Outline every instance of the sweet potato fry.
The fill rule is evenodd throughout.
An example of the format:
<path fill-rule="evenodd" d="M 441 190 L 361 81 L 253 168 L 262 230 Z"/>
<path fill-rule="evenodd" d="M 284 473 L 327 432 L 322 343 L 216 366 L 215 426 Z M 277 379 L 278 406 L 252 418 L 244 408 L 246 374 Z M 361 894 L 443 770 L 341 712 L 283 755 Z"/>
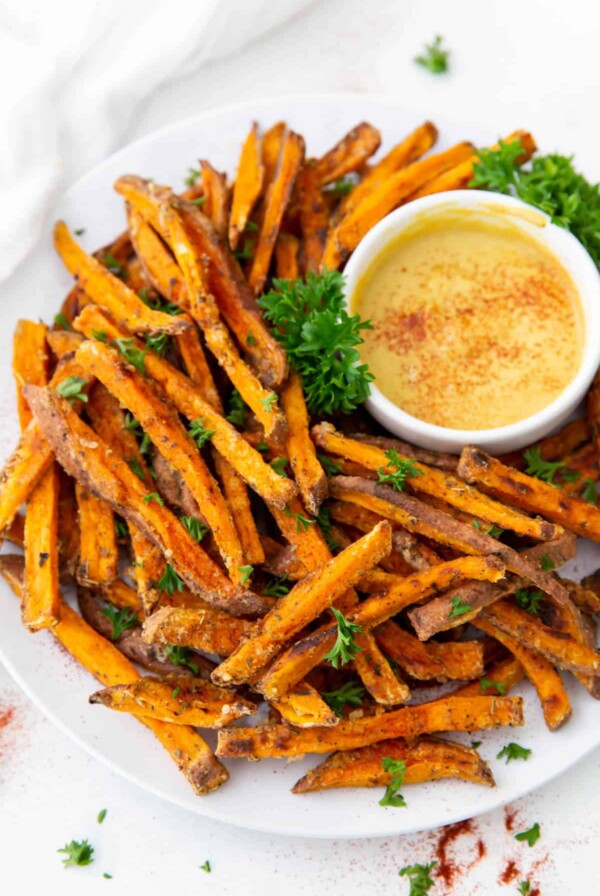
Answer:
<path fill-rule="evenodd" d="M 329 220 L 329 208 L 321 189 L 321 178 L 316 160 L 307 160 L 301 170 L 297 180 L 296 191 L 302 240 L 302 267 L 304 275 L 310 271 L 318 271 L 324 247 Z"/>
<path fill-rule="evenodd" d="M 144 303 L 129 287 L 94 258 L 83 251 L 73 239 L 64 223 L 59 221 L 55 228 L 55 246 L 68 270 L 78 278 L 78 284 L 94 302 L 114 316 L 118 324 L 131 332 L 147 334 L 167 333 L 175 334 L 190 326 L 188 321 L 149 309 Z"/>
<path fill-rule="evenodd" d="M 564 632 L 549 628 L 535 617 L 504 600 L 500 600 L 482 610 L 480 615 L 482 623 L 488 622 L 531 649 L 535 650 L 559 668 L 576 673 L 596 676 L 600 675 L 600 655 L 588 647 L 575 641 L 572 637 Z"/>
<path fill-rule="evenodd" d="M 392 620 L 388 620 L 374 631 L 378 643 L 386 655 L 396 662 L 416 680 L 470 680 L 483 674 L 483 647 L 477 640 L 463 643 L 451 642 L 439 643 L 431 641 L 425 644 L 403 629 Z"/>
<path fill-rule="evenodd" d="M 509 501 L 516 506 L 534 513 L 539 513 L 581 536 L 596 541 L 600 541 L 600 509 L 584 500 L 566 495 L 561 489 L 506 466 L 477 448 L 466 446 L 461 455 L 458 470 L 459 476 L 468 482 L 477 483 L 486 491 Z"/>
<path fill-rule="evenodd" d="M 270 502 L 282 507 L 296 494 L 296 486 L 288 479 L 277 475 L 274 471 L 231 424 L 208 404 L 187 377 L 154 352 L 148 351 L 144 357 L 145 370 L 164 390 L 179 412 L 192 421 L 202 418 L 207 429 L 213 431 L 211 443 L 253 489 Z M 84 332 L 91 337 L 92 330 L 100 323 L 111 341 L 121 335 L 105 316 L 91 308 L 85 310 L 75 323 Z"/>
<path fill-rule="evenodd" d="M 120 609 L 130 608 L 137 614 L 142 608 L 142 602 L 140 596 L 137 591 L 130 587 L 123 581 L 119 579 L 115 579 L 114 581 L 102 587 L 102 597 L 114 606 Z"/>
<path fill-rule="evenodd" d="M 158 610 L 145 620 L 143 631 L 143 638 L 147 643 L 190 647 L 205 652 L 228 656 L 238 647 L 244 637 L 250 636 L 253 630 L 252 624 L 246 621 L 229 615 L 213 607 L 203 606 L 199 608 L 173 608 L 167 607 Z"/>
<path fill-rule="evenodd" d="M 261 542 L 265 555 L 263 566 L 264 571 L 274 576 L 296 581 L 306 576 L 309 571 L 298 559 L 294 545 L 283 545 L 266 535 L 260 535 Z"/>
<path fill-rule="evenodd" d="M 132 663 L 122 655 L 116 647 L 96 632 L 73 610 L 62 601 L 60 622 L 53 628 L 53 634 L 66 650 L 106 687 L 131 682 L 140 677 Z M 228 780 L 228 772 L 215 757 L 206 743 L 194 729 L 188 726 L 167 724 L 153 719 L 139 719 L 153 732 L 185 775 L 196 793 L 204 795 Z M 0 558 L 0 572 L 19 597 L 21 592 L 22 561 L 17 557 L 6 555 Z"/>
<path fill-rule="evenodd" d="M 275 265 L 277 277 L 281 279 L 296 280 L 299 276 L 299 252 L 300 246 L 299 241 L 295 236 L 284 233 L 280 233 L 277 239 L 275 247 Z"/>
<path fill-rule="evenodd" d="M 261 315 L 253 292 L 249 287 L 238 263 L 226 244 L 201 210 L 191 204 L 179 201 L 177 207 L 187 235 L 198 257 L 209 259 L 206 273 L 208 290 L 214 296 L 219 310 L 228 326 L 234 334 L 246 359 L 250 362 L 262 383 L 269 388 L 279 389 L 286 377 L 288 367 L 285 352 L 270 332 Z"/>
<path fill-rule="evenodd" d="M 309 433 L 309 419 L 304 397 L 301 378 L 295 371 L 291 371 L 288 381 L 281 395 L 282 406 L 288 422 L 288 431 L 286 443 L 286 450 L 305 506 L 313 516 L 317 516 L 321 504 L 327 495 L 327 479 L 322 467 L 317 459 L 315 448 Z"/>
<path fill-rule="evenodd" d="M 262 160 L 262 140 L 257 123 L 255 121 L 243 145 L 240 157 L 234 186 L 228 230 L 229 243 L 233 251 L 237 248 L 239 238 L 245 229 L 247 222 L 261 191 L 264 175 L 264 166 Z"/>
<path fill-rule="evenodd" d="M 254 255 L 248 275 L 249 284 L 256 294 L 261 292 L 267 276 L 273 251 L 283 217 L 291 196 L 294 185 L 304 157 L 304 140 L 292 131 L 287 131 L 283 137 L 278 163 L 265 197 L 263 213 Z"/>
<path fill-rule="evenodd" d="M 485 690 L 486 696 L 503 696 L 507 694 L 523 680 L 525 674 L 522 664 L 512 655 L 499 661 L 486 670 L 486 676 L 489 680 Z M 482 690 L 480 681 L 475 681 L 464 685 L 452 692 L 452 696 L 469 697 L 481 696 Z"/>
<path fill-rule="evenodd" d="M 216 301 L 207 288 L 204 261 L 198 257 L 191 243 L 180 216 L 172 204 L 172 193 L 166 189 L 132 176 L 124 176 L 117 181 L 115 189 L 143 214 L 171 248 L 181 269 L 186 291 L 177 297 L 181 303 L 187 297 L 185 308 L 203 330 L 207 346 L 264 427 L 267 435 L 282 436 L 285 422 L 277 404 L 275 394 L 268 391 L 241 358 L 226 327 L 221 320 Z"/>
<path fill-rule="evenodd" d="M 434 496 L 478 519 L 483 519 L 500 527 L 537 540 L 548 541 L 560 535 L 560 529 L 544 520 L 531 518 L 505 505 L 491 499 L 469 486 L 452 474 L 432 468 L 399 453 L 400 460 L 411 462 L 416 473 L 406 481 L 406 485 L 410 490 Z M 312 436 L 318 446 L 333 454 L 348 458 L 373 471 L 392 472 L 394 468 L 382 448 L 351 439 L 336 432 L 332 424 L 322 423 L 312 428 Z"/>
<path fill-rule="evenodd" d="M 530 563 L 510 547 L 492 538 L 483 532 L 415 499 L 403 492 L 399 492 L 371 481 L 354 477 L 336 477 L 330 481 L 330 493 L 332 497 L 350 501 L 374 511 L 411 531 L 429 538 L 468 554 L 495 554 L 512 571 L 534 583 L 552 598 L 556 604 L 565 607 L 575 622 L 579 616 L 566 591 L 551 574 L 541 569 L 539 565 Z"/>
<path fill-rule="evenodd" d="M 264 167 L 263 192 L 264 194 L 272 181 L 275 174 L 281 150 L 282 143 L 287 129 L 286 123 L 281 121 L 276 123 L 264 133 L 262 143 L 262 163 Z"/>
<path fill-rule="evenodd" d="M 75 579 L 77 565 L 79 557 L 79 543 L 78 512 L 75 494 L 75 481 L 59 468 L 59 481 L 58 535 L 59 547 L 59 570 L 61 581 Z"/>
<path fill-rule="evenodd" d="M 413 738 L 423 734 L 444 731 L 477 731 L 506 725 L 518 726 L 523 724 L 522 699 L 511 697 L 480 697 L 466 698 L 446 697 L 433 702 L 397 709 L 380 715 L 349 720 L 341 720 L 335 728 L 314 728 L 295 731 L 283 725 L 259 726 L 255 728 L 232 728 L 219 731 L 217 756 L 254 759 L 298 756 L 307 753 L 327 753 L 336 750 L 350 750 L 398 737 Z"/>
<path fill-rule="evenodd" d="M 321 186 L 328 184 L 349 173 L 356 171 L 376 152 L 380 145 L 381 137 L 379 130 L 367 122 L 361 122 L 344 136 L 336 145 L 316 161 L 315 167 L 317 178 L 317 183 Z"/>
<path fill-rule="evenodd" d="M 158 546 L 191 590 L 203 596 L 210 602 L 218 604 L 236 612 L 260 612 L 265 603 L 256 595 L 236 588 L 168 510 L 155 500 L 124 460 L 120 458 L 85 424 L 80 420 L 67 402 L 61 399 L 51 390 L 31 386 L 27 387 L 26 398 L 39 424 L 52 447 L 61 466 L 93 493 L 102 496 L 117 512 L 136 525 L 152 542 Z"/>
<path fill-rule="evenodd" d="M 384 450 L 394 449 L 401 455 L 418 461 L 429 466 L 455 473 L 458 461 L 457 456 L 443 452 L 428 450 L 411 444 L 396 438 L 386 436 L 372 435 L 358 432 L 348 437 L 364 443 L 374 445 Z"/>
<path fill-rule="evenodd" d="M 156 291 L 169 301 L 188 309 L 191 301 L 187 295 L 182 272 L 168 247 L 137 207 L 127 201 L 126 208 L 129 230 L 135 251 L 148 279 Z M 134 179 L 135 184 L 139 179 Z M 140 179 L 139 183 L 144 184 Z"/>
<path fill-rule="evenodd" d="M 22 385 L 27 384 L 42 386 L 47 385 L 48 379 L 49 355 L 46 340 L 48 329 L 44 324 L 22 319 L 17 322 L 13 336 L 13 374 L 17 387 L 17 410 L 22 431 L 26 428 L 31 419 L 31 414 L 22 396 Z"/>
<path fill-rule="evenodd" d="M 221 483 L 224 496 L 227 500 L 242 549 L 245 563 L 254 566 L 260 565 L 266 559 L 253 515 L 246 485 L 243 480 L 230 464 L 217 451 L 213 449 L 212 456 L 216 471 Z"/>
<path fill-rule="evenodd" d="M 492 557 L 461 557 L 403 579 L 384 573 L 378 573 L 380 580 L 389 583 L 387 589 L 371 596 L 348 614 L 349 621 L 367 629 L 381 624 L 398 613 L 405 607 L 465 579 L 497 580 L 503 573 L 502 564 Z M 322 660 L 335 641 L 336 627 L 331 624 L 326 624 L 282 652 L 257 684 L 257 688 L 269 700 L 284 694 Z"/>
<path fill-rule="evenodd" d="M 378 562 L 380 558 L 390 551 L 391 543 L 391 526 L 382 522 L 373 531 L 356 542 L 298 584 L 284 597 L 279 600 L 276 607 L 261 620 L 255 633 L 214 671 L 213 680 L 218 684 L 242 683 L 261 670 L 278 651 L 286 641 L 331 605 L 356 583 L 362 574 Z"/>
<path fill-rule="evenodd" d="M 306 514 L 306 510 L 299 498 L 292 498 L 283 510 L 270 503 L 269 507 L 280 530 L 286 540 L 293 549 L 297 560 L 310 572 L 327 562 L 331 558 L 331 554 L 320 529 Z"/>
<path fill-rule="evenodd" d="M 586 487 L 597 482 L 600 474 L 598 452 L 595 443 L 589 443 L 563 458 L 569 472 L 576 475 L 572 478 L 565 479 L 559 470 L 560 489 L 570 495 L 581 497 Z"/>
<path fill-rule="evenodd" d="M 390 176 L 375 187 L 361 202 L 342 218 L 334 230 L 329 233 L 322 260 L 322 267 L 331 270 L 337 269 L 341 263 L 347 258 L 366 233 L 387 214 L 406 200 L 422 186 L 444 171 L 469 158 L 473 150 L 469 143 L 460 143 L 450 149 L 416 162 Z"/>
<path fill-rule="evenodd" d="M 553 435 L 548 436 L 535 443 L 530 447 L 539 449 L 540 457 L 544 460 L 553 461 L 562 459 L 590 440 L 592 433 L 592 429 L 588 421 L 584 418 L 577 418 L 564 425 L 561 430 Z M 525 462 L 523 451 L 516 451 L 497 457 L 503 463 L 521 470 L 525 468 Z"/>
<path fill-rule="evenodd" d="M 286 722 L 298 728 L 303 728 L 319 726 L 326 727 L 333 727 L 338 724 L 339 719 L 321 697 L 315 688 L 304 682 L 280 700 L 275 701 L 271 704 L 280 714 Z"/>
<path fill-rule="evenodd" d="M 217 172 L 207 160 L 200 160 L 203 194 L 205 198 L 204 212 L 211 221 L 220 235 L 225 238 L 227 234 L 227 225 L 229 213 L 229 203 L 230 199 L 226 176 L 224 173 Z"/>
<path fill-rule="evenodd" d="M 32 632 L 57 625 L 60 618 L 61 606 L 59 590 L 59 550 L 57 533 L 58 521 L 59 487 L 58 471 L 55 464 L 51 464 L 31 493 L 26 511 L 24 531 L 24 544 L 25 564 L 22 611 L 22 623 Z"/>
<path fill-rule="evenodd" d="M 80 540 L 79 545 L 79 559 L 76 578 L 84 585 L 105 585 L 114 580 L 118 571 L 118 547 L 116 538 L 114 510 L 105 502 L 87 491 L 86 487 L 76 483 L 76 496 L 78 507 Z"/>
<path fill-rule="evenodd" d="M 120 712 L 126 712 L 138 717 L 150 718 L 179 725 L 187 725 L 206 728 L 221 728 L 244 716 L 256 713 L 256 705 L 232 691 L 217 687 L 209 682 L 180 675 L 172 675 L 165 678 L 148 677 L 138 678 L 130 683 L 114 685 L 93 693 L 89 698 L 90 704 L 98 704 Z"/>
<path fill-rule="evenodd" d="M 513 593 L 516 588 L 522 587 L 527 583 L 510 575 L 501 583 L 469 582 L 409 611 L 408 616 L 419 638 L 426 641 L 433 635 L 473 620 L 482 608 L 507 595 Z M 524 551 L 522 555 L 528 562 L 539 565 L 542 561 L 549 562 L 558 567 L 576 555 L 576 540 L 572 533 L 566 532 L 555 541 L 537 545 Z M 473 609 L 458 616 L 452 616 L 453 601 L 459 598 L 462 606 L 467 604 Z M 571 599 L 571 590 L 562 582 Z"/>
<path fill-rule="evenodd" d="M 438 133 L 434 125 L 430 122 L 425 122 L 398 144 L 369 170 L 361 180 L 342 201 L 334 216 L 334 223 L 338 223 L 347 214 L 364 200 L 373 190 L 399 170 L 415 161 L 431 148 L 436 141 Z"/>
<path fill-rule="evenodd" d="M 413 743 L 398 739 L 380 742 L 374 745 L 347 752 L 335 753 L 299 780 L 293 788 L 292 793 L 304 793 L 343 787 L 384 787 L 390 784 L 392 775 L 382 769 L 382 759 L 391 758 L 405 763 L 404 785 L 446 778 L 456 778 L 491 787 L 495 784 L 491 770 L 476 750 L 453 742 L 431 737 L 422 737 Z"/>
<path fill-rule="evenodd" d="M 23 548 L 24 544 L 24 529 L 25 517 L 21 514 L 17 514 L 14 518 L 7 530 L 2 533 L 4 539 L 14 545 Z"/>
<path fill-rule="evenodd" d="M 567 590 L 573 602 L 582 612 L 596 616 L 600 616 L 600 595 L 590 588 L 586 586 L 586 580 L 581 584 L 561 577 L 560 581 Z"/>
<path fill-rule="evenodd" d="M 374 700 L 379 704 L 391 706 L 406 702 L 410 699 L 410 691 L 407 685 L 399 678 L 390 665 L 388 656 L 383 653 L 373 633 L 369 631 L 356 632 L 354 641 L 360 650 L 352 662 L 361 680 Z"/>
<path fill-rule="evenodd" d="M 471 158 L 444 172 L 434 179 L 427 183 L 411 196 L 411 200 L 436 193 L 467 188 L 474 174 L 474 164 L 477 158 L 474 153 Z M 526 131 L 518 130 L 509 135 L 504 142 L 512 142 L 517 139 L 521 140 L 524 150 L 517 161 L 521 164 L 525 163 L 533 154 L 537 148 L 532 135 Z M 492 148 L 497 149 L 499 145 L 495 144 Z"/>
<path fill-rule="evenodd" d="M 202 458 L 195 444 L 185 431 L 177 416 L 151 387 L 147 380 L 119 357 L 116 349 L 97 341 L 86 341 L 78 351 L 76 357 L 91 376 L 95 376 L 132 413 L 165 459 L 179 471 L 199 506 L 202 507 L 232 581 L 241 583 L 240 567 L 244 565 L 243 553 L 230 512 L 217 484 Z"/>
<path fill-rule="evenodd" d="M 475 625 L 482 631 L 500 641 L 520 663 L 527 677 L 536 689 L 542 708 L 546 723 L 550 730 L 555 730 L 567 721 L 571 715 L 572 711 L 569 699 L 560 676 L 553 667 L 540 653 L 531 649 L 494 625 L 487 619 L 476 620 Z"/>
<path fill-rule="evenodd" d="M 222 405 L 219 393 L 217 389 L 203 348 L 198 329 L 194 327 L 175 337 L 178 350 L 190 380 L 199 388 L 203 399 L 214 407 L 218 412 L 222 414 Z"/>
<path fill-rule="evenodd" d="M 83 338 L 80 334 L 62 329 L 48 331 L 47 336 L 47 342 L 54 356 L 59 360 L 69 353 L 75 352 L 81 343 Z"/>

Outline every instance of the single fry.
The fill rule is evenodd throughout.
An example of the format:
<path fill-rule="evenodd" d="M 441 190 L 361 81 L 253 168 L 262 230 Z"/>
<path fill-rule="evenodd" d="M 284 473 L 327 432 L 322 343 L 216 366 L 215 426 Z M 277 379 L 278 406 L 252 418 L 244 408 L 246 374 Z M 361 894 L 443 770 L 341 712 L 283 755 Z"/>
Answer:
<path fill-rule="evenodd" d="M 58 330 L 50 330 L 47 334 L 47 342 L 54 356 L 59 360 L 69 353 L 75 352 L 81 343 L 83 337 L 79 334 L 75 332 L 60 329 Z"/>
<path fill-rule="evenodd" d="M 486 670 L 486 676 L 488 683 L 485 688 L 486 696 L 503 696 L 507 694 L 523 680 L 525 673 L 522 665 L 513 655 L 501 660 Z M 481 681 L 476 681 L 464 685 L 452 692 L 453 696 L 470 697 L 481 696 L 482 692 Z"/>
<path fill-rule="evenodd" d="M 106 687 L 129 683 L 141 677 L 132 663 L 112 644 L 96 632 L 73 610 L 63 601 L 61 605 L 61 620 L 53 629 L 53 634 L 68 652 Z M 192 727 L 172 725 L 148 718 L 139 720 L 150 729 L 169 753 L 188 780 L 196 793 L 204 795 L 228 780 L 228 772 L 215 757 L 206 743 Z M 6 555 L 0 558 L 0 572 L 17 595 L 21 594 L 22 559 Z"/>
<path fill-rule="evenodd" d="M 194 326 L 175 337 L 178 350 L 190 380 L 198 387 L 204 400 L 212 406 L 220 413 L 222 412 L 222 405 L 219 393 L 217 389 L 203 348 L 198 329 Z"/>
<path fill-rule="evenodd" d="M 264 193 L 272 181 L 275 173 L 280 155 L 282 143 L 287 130 L 287 126 L 285 122 L 281 121 L 276 123 L 264 133 L 262 144 L 262 163 L 264 167 L 263 192 Z"/>
<path fill-rule="evenodd" d="M 509 501 L 516 506 L 533 513 L 539 513 L 581 536 L 596 541 L 600 541 L 600 509 L 584 500 L 566 495 L 561 489 L 506 466 L 477 448 L 467 447 L 462 452 L 458 469 L 459 476 L 469 482 L 477 482 L 484 490 Z"/>
<path fill-rule="evenodd" d="M 148 351 L 144 357 L 146 373 L 159 384 L 181 414 L 191 421 L 202 418 L 207 429 L 214 431 L 210 442 L 255 491 L 270 502 L 283 508 L 296 493 L 296 487 L 289 479 L 279 476 L 247 442 L 235 428 L 205 400 L 187 377 L 154 352 Z M 90 338 L 94 329 L 100 324 L 110 340 L 119 338 L 121 334 L 102 313 L 90 308 L 85 310 L 75 323 Z"/>
<path fill-rule="evenodd" d="M 388 620 L 374 631 L 378 643 L 386 655 L 399 664 L 402 669 L 418 680 L 470 680 L 483 674 L 484 665 L 483 650 L 480 642 L 472 641 L 463 643 L 453 642 L 436 643 L 432 641 L 425 644 L 403 629 L 392 620 Z"/>
<path fill-rule="evenodd" d="M 299 257 L 300 245 L 299 240 L 295 236 L 288 234 L 280 233 L 277 239 L 275 247 L 275 264 L 277 277 L 282 279 L 296 280 L 299 276 Z"/>
<path fill-rule="evenodd" d="M 175 334 L 190 326 L 188 321 L 149 309 L 144 303 L 124 282 L 114 275 L 97 260 L 83 251 L 73 239 L 64 223 L 57 222 L 54 233 L 56 249 L 68 270 L 78 278 L 78 284 L 94 302 L 114 316 L 116 323 L 130 332 L 148 334 L 166 333 Z"/>
<path fill-rule="evenodd" d="M 561 678 L 549 661 L 536 651 L 529 648 L 487 620 L 482 619 L 475 622 L 476 626 L 489 635 L 495 638 L 508 649 L 521 665 L 527 677 L 536 689 L 542 708 L 545 720 L 550 730 L 555 730 L 567 721 L 571 715 L 572 711 L 570 702 Z M 499 679 L 502 686 L 504 685 L 503 679 Z M 495 680 L 489 676 L 490 680 Z"/>
<path fill-rule="evenodd" d="M 236 249 L 241 235 L 244 231 L 250 215 L 260 195 L 265 171 L 262 159 L 262 139 L 260 135 L 258 124 L 254 122 L 242 148 L 235 180 L 228 229 L 229 244 L 232 250 Z"/>
<path fill-rule="evenodd" d="M 233 520 L 243 552 L 245 563 L 254 566 L 260 565 L 266 559 L 253 514 L 246 484 L 233 467 L 217 451 L 213 449 L 212 456 L 216 471 L 221 483 L 224 496 L 230 508 Z"/>
<path fill-rule="evenodd" d="M 229 212 L 229 191 L 227 185 L 226 175 L 217 171 L 207 160 L 200 160 L 203 194 L 205 198 L 204 211 L 222 237 L 226 237 Z"/>
<path fill-rule="evenodd" d="M 26 512 L 24 530 L 24 546 L 25 562 L 22 611 L 22 622 L 31 632 L 55 626 L 60 621 L 61 605 L 59 590 L 59 556 L 58 533 L 59 479 L 57 467 L 53 462 L 30 494 Z"/>
<path fill-rule="evenodd" d="M 334 727 L 339 721 L 336 715 L 320 696 L 316 689 L 304 681 L 279 701 L 275 701 L 271 704 L 280 714 L 285 722 L 299 728 L 308 728 L 317 726 Z"/>
<path fill-rule="evenodd" d="M 127 465 L 78 417 L 69 404 L 51 390 L 29 386 L 26 391 L 26 397 L 39 424 L 55 453 L 58 461 L 68 473 L 112 505 L 114 510 L 136 525 L 163 553 L 192 591 L 201 595 L 209 601 L 239 612 L 260 612 L 265 605 L 257 595 L 237 589 L 169 511 L 153 498 L 152 494 Z"/>
<path fill-rule="evenodd" d="M 213 680 L 218 684 L 242 683 L 261 670 L 278 651 L 286 641 L 331 605 L 359 580 L 361 575 L 377 563 L 391 549 L 391 526 L 382 522 L 373 531 L 356 542 L 298 584 L 284 597 L 279 600 L 277 606 L 261 620 L 255 634 L 245 642 L 224 662 L 213 672 Z"/>
<path fill-rule="evenodd" d="M 288 424 L 288 431 L 286 443 L 286 449 L 302 499 L 307 509 L 313 516 L 317 516 L 322 502 L 327 497 L 327 479 L 322 467 L 317 459 L 315 447 L 309 433 L 309 419 L 304 397 L 301 378 L 295 371 L 291 371 L 286 385 L 281 395 L 282 405 Z"/>
<path fill-rule="evenodd" d="M 466 698 L 446 697 L 433 702 L 397 709 L 380 715 L 349 720 L 341 720 L 335 728 L 314 728 L 295 731 L 284 725 L 272 725 L 249 728 L 238 727 L 221 730 L 218 736 L 217 756 L 257 759 L 271 757 L 290 757 L 310 753 L 327 753 L 336 750 L 351 750 L 393 738 L 412 738 L 441 731 L 477 731 L 506 725 L 518 726 L 523 724 L 522 699 L 512 697 L 480 697 Z"/>
<path fill-rule="evenodd" d="M 257 294 L 261 292 L 267 276 L 274 248 L 284 213 L 291 197 L 293 188 L 304 157 L 304 141 L 299 135 L 287 130 L 283 138 L 278 163 L 265 197 L 263 214 L 255 250 L 248 276 L 249 285 Z"/>
<path fill-rule="evenodd" d="M 114 511 L 106 502 L 90 493 L 78 482 L 75 487 L 78 507 L 80 540 L 79 545 L 79 559 L 76 578 L 84 585 L 104 585 L 114 580 L 118 572 L 118 547 L 116 537 Z"/>
<path fill-rule="evenodd" d="M 17 322 L 13 336 L 13 374 L 17 387 L 17 411 L 22 431 L 31 420 L 31 413 L 23 398 L 22 391 L 22 385 L 29 384 L 44 386 L 48 381 L 49 354 L 46 339 L 49 330 L 44 324 L 22 319 Z"/>
<path fill-rule="evenodd" d="M 589 422 L 584 418 L 578 418 L 565 424 L 559 432 L 546 437 L 530 446 L 539 449 L 540 456 L 543 460 L 552 461 L 560 460 L 574 451 L 590 440 L 593 432 Z M 526 462 L 522 451 L 517 451 L 497 457 L 501 462 L 520 470 L 524 469 Z"/>
<path fill-rule="evenodd" d="M 349 132 L 333 147 L 315 163 L 317 182 L 321 187 L 332 182 L 349 173 L 357 170 L 376 152 L 380 145 L 381 137 L 379 130 L 367 122 L 361 122 Z"/>
<path fill-rule="evenodd" d="M 420 462 L 399 454 L 400 461 L 411 461 L 414 470 L 419 471 L 407 480 L 408 489 L 434 496 L 478 519 L 483 519 L 500 527 L 537 540 L 550 541 L 558 536 L 562 530 L 542 519 L 533 519 L 488 497 L 465 483 L 450 473 L 431 468 Z M 382 448 L 348 438 L 336 432 L 332 424 L 322 423 L 312 428 L 312 436 L 318 446 L 335 455 L 340 455 L 373 471 L 392 472 L 394 468 Z"/>
<path fill-rule="evenodd" d="M 318 163 L 314 160 L 307 160 L 299 174 L 296 186 L 302 243 L 302 266 L 304 274 L 310 271 L 319 271 L 320 264 L 325 242 L 329 220 L 329 208 L 321 188 L 321 178 L 318 168 Z"/>
<path fill-rule="evenodd" d="M 408 701 L 411 695 L 409 687 L 398 676 L 390 666 L 389 659 L 395 659 L 391 655 L 383 653 L 372 631 L 364 631 L 355 634 L 355 643 L 360 649 L 352 662 L 361 680 L 374 700 L 380 705 L 394 706 Z"/>
<path fill-rule="evenodd" d="M 145 620 L 143 631 L 143 640 L 150 644 L 178 645 L 224 656 L 230 655 L 239 645 L 244 638 L 250 636 L 253 630 L 251 623 L 229 615 L 222 611 L 208 606 L 197 608 L 166 607 L 158 610 Z"/>
<path fill-rule="evenodd" d="M 453 742 L 431 737 L 421 737 L 414 744 L 400 739 L 379 742 L 373 745 L 346 752 L 335 753 L 299 780 L 293 788 L 293 793 L 306 793 L 335 788 L 350 787 L 385 787 L 391 783 L 392 775 L 382 769 L 382 759 L 389 758 L 405 763 L 404 785 L 446 778 L 457 778 L 490 787 L 494 786 L 494 778 L 489 767 L 476 750 Z"/>
<path fill-rule="evenodd" d="M 256 713 L 256 705 L 231 691 L 217 687 L 209 682 L 184 676 L 171 675 L 166 678 L 146 677 L 136 679 L 130 683 L 114 685 L 93 693 L 88 700 L 92 704 L 98 704 L 117 711 L 129 713 L 137 717 L 150 718 L 179 725 L 187 725 L 206 728 L 221 728 L 244 716 Z"/>

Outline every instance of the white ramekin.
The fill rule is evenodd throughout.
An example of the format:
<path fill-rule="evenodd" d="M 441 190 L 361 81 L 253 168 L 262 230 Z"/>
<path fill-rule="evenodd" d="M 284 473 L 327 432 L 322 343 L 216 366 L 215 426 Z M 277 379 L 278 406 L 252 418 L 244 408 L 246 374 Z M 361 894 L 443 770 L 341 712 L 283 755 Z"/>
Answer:
<path fill-rule="evenodd" d="M 394 434 L 423 447 L 457 453 L 467 444 L 475 445 L 495 454 L 517 450 L 545 436 L 561 425 L 581 402 L 600 364 L 600 273 L 587 251 L 570 232 L 551 223 L 549 217 L 518 199 L 499 194 L 474 190 L 461 190 L 428 196 L 407 204 L 386 216 L 359 243 L 345 269 L 347 306 L 351 309 L 354 290 L 370 264 L 386 245 L 418 219 L 443 211 L 463 208 L 484 214 L 487 219 L 491 213 L 500 220 L 509 218 L 511 223 L 539 242 L 557 258 L 570 275 L 579 293 L 584 317 L 584 344 L 580 368 L 572 381 L 556 399 L 534 415 L 509 425 L 482 430 L 458 430 L 431 424 L 407 413 L 382 394 L 374 381 L 365 405 L 374 418 Z"/>

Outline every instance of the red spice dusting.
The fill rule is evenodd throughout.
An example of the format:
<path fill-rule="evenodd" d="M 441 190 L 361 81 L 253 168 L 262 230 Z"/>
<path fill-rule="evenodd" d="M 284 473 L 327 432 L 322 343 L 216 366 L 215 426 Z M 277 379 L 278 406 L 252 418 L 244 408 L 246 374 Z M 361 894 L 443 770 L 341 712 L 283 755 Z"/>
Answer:
<path fill-rule="evenodd" d="M 487 852 L 486 847 L 482 839 L 479 839 L 476 844 L 477 852 L 477 861 L 479 861 L 486 856 Z"/>
<path fill-rule="evenodd" d="M 505 822 L 505 828 L 508 832 L 512 832 L 514 829 L 514 824 L 516 816 L 516 812 L 507 806 L 504 810 Z"/>
<path fill-rule="evenodd" d="M 507 863 L 504 869 L 499 878 L 499 883 L 508 884 L 517 878 L 521 873 L 515 862 L 511 860 L 507 862 Z"/>
<path fill-rule="evenodd" d="M 8 730 L 11 725 L 13 725 L 15 718 L 15 708 L 12 706 L 4 705 L 0 705 L 0 758 L 5 758 L 10 742 L 9 740 L 10 734 Z"/>
<path fill-rule="evenodd" d="M 456 875 L 465 869 L 458 866 L 455 857 L 449 854 L 450 847 L 464 834 L 474 834 L 473 823 L 471 819 L 466 820 L 443 828 L 439 837 L 435 851 L 435 858 L 438 864 L 435 869 L 435 874 L 436 878 L 441 878 L 447 886 L 451 886 L 454 882 Z"/>
<path fill-rule="evenodd" d="M 5 708 L 0 708 L 0 730 L 6 728 L 11 722 L 15 712 L 14 707 L 7 707 Z"/>

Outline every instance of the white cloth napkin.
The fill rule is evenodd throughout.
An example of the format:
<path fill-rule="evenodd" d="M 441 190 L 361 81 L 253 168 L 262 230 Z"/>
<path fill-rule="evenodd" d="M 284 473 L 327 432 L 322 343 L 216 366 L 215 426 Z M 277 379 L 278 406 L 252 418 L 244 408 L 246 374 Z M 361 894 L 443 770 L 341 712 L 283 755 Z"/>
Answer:
<path fill-rule="evenodd" d="M 0 243 L 0 279 L 5 279 L 25 256 L 37 238 L 47 208 L 57 188 L 74 179 L 122 143 L 128 125 L 141 102 L 164 83 L 214 59 L 229 55 L 294 15 L 314 0 L 0 0 Z"/>

